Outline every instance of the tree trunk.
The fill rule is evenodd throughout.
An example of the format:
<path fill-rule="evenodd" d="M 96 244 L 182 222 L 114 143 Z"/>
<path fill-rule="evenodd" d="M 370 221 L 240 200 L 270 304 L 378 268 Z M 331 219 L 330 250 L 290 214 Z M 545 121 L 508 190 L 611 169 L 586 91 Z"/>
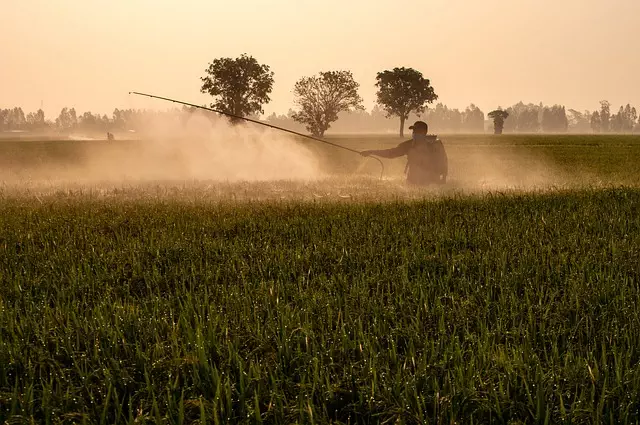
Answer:
<path fill-rule="evenodd" d="M 404 132 L 405 116 L 403 115 L 401 115 L 400 120 L 400 136 L 401 138 L 404 137 Z"/>

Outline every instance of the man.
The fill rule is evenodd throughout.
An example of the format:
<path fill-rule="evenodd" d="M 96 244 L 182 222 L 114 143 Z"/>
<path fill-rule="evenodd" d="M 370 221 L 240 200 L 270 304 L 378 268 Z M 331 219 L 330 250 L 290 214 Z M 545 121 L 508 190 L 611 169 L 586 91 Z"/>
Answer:
<path fill-rule="evenodd" d="M 368 150 L 360 153 L 364 156 L 374 155 L 384 158 L 395 158 L 406 155 L 407 157 L 407 165 L 405 169 L 407 176 L 407 183 L 415 185 L 444 184 L 448 173 L 448 159 L 442 142 L 434 135 L 428 135 L 428 125 L 422 121 L 417 121 L 409 129 L 413 130 L 413 135 L 412 139 L 404 142 L 394 148 L 383 150 Z"/>

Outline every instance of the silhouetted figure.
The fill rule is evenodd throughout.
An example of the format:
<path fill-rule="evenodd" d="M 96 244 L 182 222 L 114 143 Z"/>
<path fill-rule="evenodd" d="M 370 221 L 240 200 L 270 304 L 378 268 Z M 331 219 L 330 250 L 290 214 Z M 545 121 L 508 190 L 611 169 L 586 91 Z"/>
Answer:
<path fill-rule="evenodd" d="M 113 133 L 112 135 L 109 131 L 107 134 L 107 138 L 109 141 L 113 141 L 114 139 Z"/>
<path fill-rule="evenodd" d="M 408 128 L 414 131 L 412 139 L 404 142 L 394 148 L 383 150 L 368 150 L 360 153 L 364 156 L 374 155 L 385 158 L 395 158 L 406 155 L 407 157 L 407 164 L 405 170 L 407 177 L 407 183 L 416 185 L 445 184 L 448 172 L 448 159 L 443 145 L 436 135 L 428 135 L 428 125 L 422 121 L 418 121 L 412 126 Z"/>

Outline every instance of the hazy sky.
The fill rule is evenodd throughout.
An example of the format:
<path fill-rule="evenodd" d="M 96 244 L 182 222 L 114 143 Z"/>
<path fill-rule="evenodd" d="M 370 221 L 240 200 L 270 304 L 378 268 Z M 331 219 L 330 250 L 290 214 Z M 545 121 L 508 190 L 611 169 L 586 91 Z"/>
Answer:
<path fill-rule="evenodd" d="M 55 117 L 63 106 L 73 106 L 78 110 L 111 114 L 114 108 L 166 107 L 170 104 L 127 95 L 130 90 L 142 91 L 202 104 L 208 98 L 200 93 L 200 78 L 209 61 L 219 57 L 236 57 L 245 52 L 268 64 L 276 74 L 272 102 L 265 107 L 266 112 L 286 112 L 292 104 L 292 88 L 297 78 L 324 70 L 350 69 L 359 83 L 367 109 L 374 105 L 376 72 L 398 66 L 414 67 L 430 78 L 441 101 L 452 107 L 463 108 L 472 101 L 485 110 L 522 101 L 548 104 L 559 103 L 578 109 L 597 109 L 599 100 L 608 99 L 616 108 L 623 103 L 640 104 L 640 0 L 269 0 L 3 0 L 0 15 L 0 107 L 22 106 L 26 112 L 38 109 L 42 100 L 47 117 Z"/>

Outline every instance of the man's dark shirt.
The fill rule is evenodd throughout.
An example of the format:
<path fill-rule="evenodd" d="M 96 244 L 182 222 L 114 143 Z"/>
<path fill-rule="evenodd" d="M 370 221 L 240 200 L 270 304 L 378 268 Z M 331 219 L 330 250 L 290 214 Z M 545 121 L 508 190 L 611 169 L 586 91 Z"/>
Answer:
<path fill-rule="evenodd" d="M 443 144 L 436 136 L 428 135 L 416 135 L 413 139 L 406 141 L 391 149 L 374 151 L 375 155 L 385 158 L 395 158 L 406 155 L 408 160 L 407 165 L 407 183 L 422 185 L 433 183 L 439 183 L 444 182 L 448 173 L 448 159 Z"/>

